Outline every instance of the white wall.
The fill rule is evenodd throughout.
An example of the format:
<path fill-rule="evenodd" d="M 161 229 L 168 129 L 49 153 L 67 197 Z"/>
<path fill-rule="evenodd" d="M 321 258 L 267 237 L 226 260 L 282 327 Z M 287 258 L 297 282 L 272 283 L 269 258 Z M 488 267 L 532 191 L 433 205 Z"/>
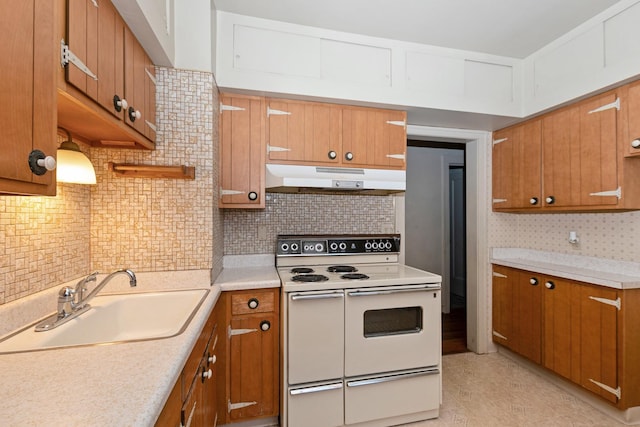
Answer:
<path fill-rule="evenodd" d="M 175 68 L 212 72 L 212 43 L 214 39 L 211 26 L 212 0 L 179 0 L 175 2 L 175 43 L 176 47 L 175 58 Z"/>
<path fill-rule="evenodd" d="M 405 195 L 405 261 L 408 265 L 438 274 L 443 277 L 443 310 L 447 312 L 450 282 L 449 255 L 450 242 L 449 233 L 449 165 L 464 165 L 464 150 L 444 149 L 408 146 L 407 151 L 407 187 Z"/>

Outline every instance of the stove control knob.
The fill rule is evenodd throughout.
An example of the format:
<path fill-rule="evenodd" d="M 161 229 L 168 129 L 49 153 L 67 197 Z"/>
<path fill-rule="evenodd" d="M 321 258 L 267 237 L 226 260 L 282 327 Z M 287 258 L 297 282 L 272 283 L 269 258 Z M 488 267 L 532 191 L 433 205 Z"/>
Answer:
<path fill-rule="evenodd" d="M 282 252 L 287 252 L 289 249 L 289 245 L 286 243 L 281 244 L 281 248 L 280 246 Z"/>
<path fill-rule="evenodd" d="M 373 242 L 371 246 L 373 250 L 377 250 L 378 248 L 378 244 L 377 242 Z"/>
<path fill-rule="evenodd" d="M 296 252 L 299 248 L 298 244 L 296 243 L 292 243 L 290 247 L 292 252 Z"/>
<path fill-rule="evenodd" d="M 342 242 L 341 242 L 339 246 L 341 250 L 344 250 L 342 251 L 346 250 L 346 245 L 347 247 L 346 243 Z"/>
<path fill-rule="evenodd" d="M 315 246 L 315 251 L 319 253 L 322 252 L 323 252 L 324 248 L 323 244 L 321 243 L 317 243 Z"/>
<path fill-rule="evenodd" d="M 260 323 L 260 329 L 263 331 L 267 331 L 269 330 L 271 326 L 269 321 L 265 320 Z"/>
<path fill-rule="evenodd" d="M 338 244 L 334 242 L 333 241 L 330 245 L 330 249 L 334 251 L 337 250 L 338 246 Z"/>
<path fill-rule="evenodd" d="M 370 250 L 372 246 L 371 243 L 367 241 L 365 244 L 365 249 Z"/>

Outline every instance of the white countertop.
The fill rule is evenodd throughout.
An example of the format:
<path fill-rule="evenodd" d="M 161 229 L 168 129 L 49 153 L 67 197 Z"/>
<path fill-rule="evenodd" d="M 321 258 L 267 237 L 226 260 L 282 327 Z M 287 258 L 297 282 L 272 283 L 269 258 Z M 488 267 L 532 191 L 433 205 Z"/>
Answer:
<path fill-rule="evenodd" d="M 576 255 L 517 248 L 492 248 L 491 263 L 495 264 L 554 276 L 618 289 L 635 289 L 640 288 L 640 263 Z"/>
<path fill-rule="evenodd" d="M 274 255 L 243 255 L 241 256 L 225 256 L 224 261 L 224 268 L 213 283 L 223 291 L 229 291 L 249 289 L 281 287 L 280 279 L 274 265 Z"/>
<path fill-rule="evenodd" d="M 209 270 L 159 273 L 137 273 L 138 285 L 133 291 L 205 288 L 211 290 L 185 331 L 176 337 L 156 340 L 95 346 L 75 347 L 42 351 L 0 355 L 0 370 L 2 377 L 0 384 L 0 418 L 2 425 L 15 426 L 152 426 L 155 422 L 197 339 L 199 333 L 216 303 L 222 290 L 231 290 L 281 286 L 274 266 L 225 268 L 212 287 Z M 58 286 L 17 301 L 0 306 L 0 334 L 5 334 L 52 312 L 55 308 Z M 131 292 L 127 280 L 118 277 L 108 284 L 103 293 Z"/>

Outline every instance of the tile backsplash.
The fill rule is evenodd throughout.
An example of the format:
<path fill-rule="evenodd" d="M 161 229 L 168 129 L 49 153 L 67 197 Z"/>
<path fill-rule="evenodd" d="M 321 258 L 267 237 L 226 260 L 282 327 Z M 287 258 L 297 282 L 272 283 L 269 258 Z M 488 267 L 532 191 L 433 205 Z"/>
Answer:
<path fill-rule="evenodd" d="M 276 235 L 281 234 L 360 234 L 393 232 L 395 225 L 395 213 L 394 198 L 390 196 L 374 196 L 346 194 L 311 194 L 267 193 L 265 210 L 248 210 L 232 209 L 224 211 L 224 255 L 257 254 L 275 253 Z"/>

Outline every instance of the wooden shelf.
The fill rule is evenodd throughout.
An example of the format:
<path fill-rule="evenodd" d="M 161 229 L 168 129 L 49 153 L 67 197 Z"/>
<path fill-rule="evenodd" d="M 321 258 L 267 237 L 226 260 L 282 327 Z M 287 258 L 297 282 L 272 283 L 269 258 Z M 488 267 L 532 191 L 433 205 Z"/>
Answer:
<path fill-rule="evenodd" d="M 195 179 L 195 167 L 190 167 L 182 165 L 178 166 L 147 165 L 131 164 L 121 164 L 110 162 L 109 161 L 108 166 L 110 170 L 119 175 L 126 177 L 160 178 L 179 179 L 187 179 L 191 180 Z"/>

